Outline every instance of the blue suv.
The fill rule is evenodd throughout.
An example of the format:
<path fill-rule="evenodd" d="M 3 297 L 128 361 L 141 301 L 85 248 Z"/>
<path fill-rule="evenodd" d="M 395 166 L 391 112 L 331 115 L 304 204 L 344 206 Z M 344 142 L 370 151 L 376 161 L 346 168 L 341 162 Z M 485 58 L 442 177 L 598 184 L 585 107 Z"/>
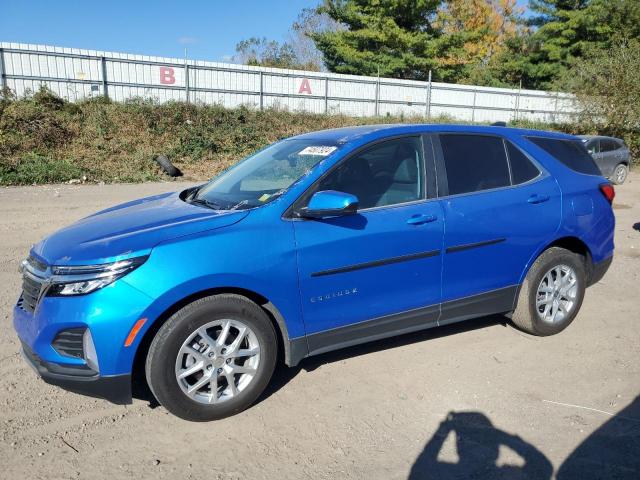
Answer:
<path fill-rule="evenodd" d="M 153 196 L 103 210 L 51 235 L 34 246 L 22 265 L 23 289 L 13 315 L 25 358 L 46 382 L 118 403 L 132 402 L 132 378 L 139 367 L 156 399 L 174 415 L 202 422 L 232 415 L 250 406 L 269 383 L 278 357 L 291 367 L 306 357 L 364 342 L 492 314 L 505 314 L 518 328 L 535 335 L 552 335 L 565 329 L 578 314 L 587 287 L 602 278 L 613 258 L 613 187 L 603 178 L 579 138 L 556 133 L 496 127 L 432 125 L 377 125 L 313 132 L 280 141 L 254 154 L 206 184 L 180 192 Z"/>

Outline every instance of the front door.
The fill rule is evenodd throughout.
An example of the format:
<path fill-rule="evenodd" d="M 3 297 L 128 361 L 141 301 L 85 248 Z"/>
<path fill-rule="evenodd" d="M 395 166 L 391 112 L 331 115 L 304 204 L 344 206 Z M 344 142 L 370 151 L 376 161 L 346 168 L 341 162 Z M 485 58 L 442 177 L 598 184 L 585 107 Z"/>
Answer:
<path fill-rule="evenodd" d="M 428 198 L 422 143 L 420 136 L 392 139 L 366 148 L 344 160 L 319 181 L 312 191 L 335 190 L 356 195 L 359 199 L 359 213 L 333 218 L 294 221 L 295 240 L 298 254 L 299 280 L 305 325 L 307 330 L 310 353 L 316 353 L 369 339 L 380 338 L 405 331 L 417 330 L 437 321 L 440 297 L 441 251 L 443 228 L 442 210 L 437 200 Z"/>

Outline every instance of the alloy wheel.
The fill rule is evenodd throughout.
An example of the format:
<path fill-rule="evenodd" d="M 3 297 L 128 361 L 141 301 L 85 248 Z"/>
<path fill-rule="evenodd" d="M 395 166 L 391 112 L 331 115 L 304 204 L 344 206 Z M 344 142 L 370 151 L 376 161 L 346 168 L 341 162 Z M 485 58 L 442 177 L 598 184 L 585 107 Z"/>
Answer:
<path fill-rule="evenodd" d="M 573 268 L 566 265 L 558 265 L 549 270 L 543 277 L 537 289 L 536 302 L 536 310 L 541 320 L 547 323 L 558 323 L 563 321 L 571 313 L 575 306 L 578 293 L 578 280 L 577 275 Z"/>
<path fill-rule="evenodd" d="M 223 319 L 207 323 L 191 333 L 182 345 L 177 356 L 175 366 L 175 377 L 183 393 L 197 402 L 205 404 L 217 404 L 235 397 L 247 388 L 256 375 L 260 360 L 260 347 L 255 333 L 245 324 L 237 320 Z"/>

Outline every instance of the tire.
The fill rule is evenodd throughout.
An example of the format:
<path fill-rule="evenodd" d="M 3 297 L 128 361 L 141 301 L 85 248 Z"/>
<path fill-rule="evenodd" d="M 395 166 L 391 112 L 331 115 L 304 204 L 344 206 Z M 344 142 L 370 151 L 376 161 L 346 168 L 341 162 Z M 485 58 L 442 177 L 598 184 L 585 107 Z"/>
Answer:
<path fill-rule="evenodd" d="M 556 334 L 567 328 L 577 315 L 583 301 L 587 282 L 584 257 L 559 247 L 551 247 L 542 253 L 531 267 L 520 289 L 516 308 L 512 315 L 512 321 L 516 327 L 528 333 L 538 336 L 547 336 Z M 554 291 L 547 293 L 539 293 L 539 290 L 554 290 L 554 283 L 549 286 L 549 280 L 558 279 L 558 271 L 562 280 L 568 283 L 561 287 L 557 297 Z M 568 285 L 571 278 L 575 278 L 575 285 L 569 289 Z M 538 299 L 546 301 L 540 307 L 536 306 Z M 558 299 L 558 307 L 555 306 L 554 298 Z M 573 272 L 573 277 L 570 276 L 569 271 Z M 560 306 L 569 311 L 564 312 Z M 556 315 L 552 315 L 555 307 Z M 561 293 L 566 289 L 565 295 Z"/>
<path fill-rule="evenodd" d="M 209 421 L 223 418 L 236 414 L 249 407 L 267 387 L 274 370 L 277 357 L 277 338 L 272 322 L 259 306 L 242 296 L 230 294 L 222 294 L 199 299 L 184 307 L 169 318 L 159 330 L 150 345 L 145 367 L 147 381 L 152 392 L 160 404 L 176 416 L 191 421 Z M 234 347 L 238 338 L 243 327 L 247 327 L 239 344 Z M 186 392 L 205 382 L 191 393 Z M 214 394 L 213 380 L 217 388 Z M 183 374 L 190 374 L 182 378 L 178 376 Z"/>
<path fill-rule="evenodd" d="M 612 175 L 611 179 L 612 183 L 617 184 L 615 185 L 620 185 L 624 183 L 628 175 L 628 166 L 621 163 L 616 166 Z"/>
<path fill-rule="evenodd" d="M 165 173 L 172 177 L 177 177 L 183 175 L 181 171 L 171 163 L 171 162 L 165 155 L 160 155 L 155 158 L 156 162 L 161 168 Z"/>

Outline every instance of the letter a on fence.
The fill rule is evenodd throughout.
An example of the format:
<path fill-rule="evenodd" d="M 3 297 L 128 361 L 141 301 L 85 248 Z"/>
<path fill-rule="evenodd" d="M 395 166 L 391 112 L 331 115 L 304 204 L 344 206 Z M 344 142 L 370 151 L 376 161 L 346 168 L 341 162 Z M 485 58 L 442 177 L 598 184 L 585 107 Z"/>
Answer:
<path fill-rule="evenodd" d="M 308 94 L 312 94 L 312 93 L 309 81 L 307 78 L 304 78 L 300 86 L 298 93 L 300 94 L 304 93 Z"/>
<path fill-rule="evenodd" d="M 163 84 L 175 84 L 176 80 L 175 78 L 174 69 L 170 67 L 160 67 L 160 83 Z"/>

